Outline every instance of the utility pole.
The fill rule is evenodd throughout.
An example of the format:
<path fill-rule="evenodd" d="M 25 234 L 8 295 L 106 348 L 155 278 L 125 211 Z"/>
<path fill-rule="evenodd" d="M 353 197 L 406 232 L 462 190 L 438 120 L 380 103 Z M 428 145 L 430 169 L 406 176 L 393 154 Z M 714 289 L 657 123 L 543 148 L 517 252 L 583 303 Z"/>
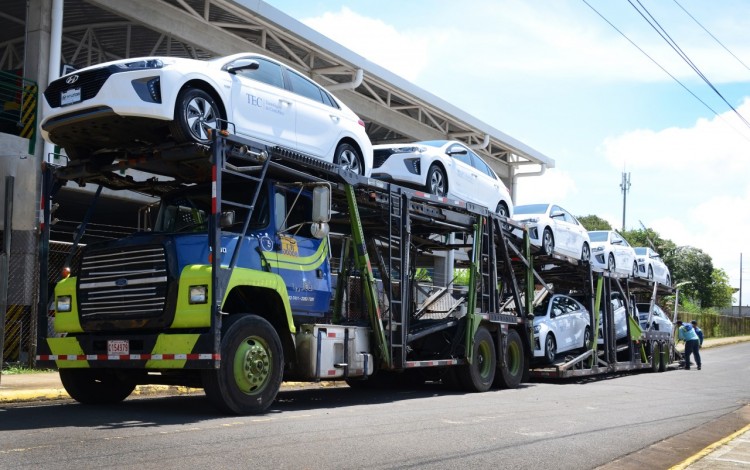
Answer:
<path fill-rule="evenodd" d="M 626 201 L 627 193 L 629 190 L 631 185 L 630 180 L 630 173 L 622 172 L 622 181 L 620 185 L 623 195 L 623 204 L 622 227 L 622 231 L 625 231 L 626 221 Z"/>
<path fill-rule="evenodd" d="M 742 263 L 742 253 L 740 253 L 740 268 L 739 289 L 739 302 L 738 317 L 742 318 L 742 268 L 743 270 Z"/>

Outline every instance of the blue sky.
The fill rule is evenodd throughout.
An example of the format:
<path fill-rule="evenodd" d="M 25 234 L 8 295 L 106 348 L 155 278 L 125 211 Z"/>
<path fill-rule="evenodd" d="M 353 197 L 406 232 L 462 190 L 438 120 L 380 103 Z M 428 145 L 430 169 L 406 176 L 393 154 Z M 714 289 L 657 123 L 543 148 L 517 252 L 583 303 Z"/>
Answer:
<path fill-rule="evenodd" d="M 739 287 L 739 257 L 743 252 L 746 266 L 750 264 L 750 130 L 625 0 L 586 0 L 719 115 L 708 109 L 618 33 L 581 0 L 431 0 L 327 1 L 266 0 L 269 4 L 372 61 L 388 69 L 555 160 L 556 166 L 540 178 L 521 178 L 516 203 L 557 202 L 576 215 L 596 214 L 620 228 L 622 217 L 622 196 L 619 186 L 623 169 L 631 173 L 626 229 L 639 228 L 639 221 L 680 245 L 693 245 L 712 255 L 715 266 L 726 270 L 734 287 Z M 639 0 L 733 107 L 750 122 L 750 2 L 739 0 Z M 743 269 L 743 305 L 750 305 L 750 267 Z M 679 7 L 684 8 L 741 60 L 734 58 Z"/>

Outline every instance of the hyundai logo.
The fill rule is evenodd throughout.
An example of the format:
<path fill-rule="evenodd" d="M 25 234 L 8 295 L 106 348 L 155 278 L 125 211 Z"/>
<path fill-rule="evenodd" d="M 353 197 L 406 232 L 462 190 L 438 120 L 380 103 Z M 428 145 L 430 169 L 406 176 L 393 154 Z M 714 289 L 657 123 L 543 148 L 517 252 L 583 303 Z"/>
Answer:
<path fill-rule="evenodd" d="M 65 82 L 70 85 L 71 85 L 77 82 L 79 78 L 79 75 L 75 74 L 77 75 L 72 75 L 66 78 Z"/>
<path fill-rule="evenodd" d="M 115 285 L 119 287 L 124 287 L 128 285 L 128 280 L 125 278 L 121 278 L 114 281 Z"/>

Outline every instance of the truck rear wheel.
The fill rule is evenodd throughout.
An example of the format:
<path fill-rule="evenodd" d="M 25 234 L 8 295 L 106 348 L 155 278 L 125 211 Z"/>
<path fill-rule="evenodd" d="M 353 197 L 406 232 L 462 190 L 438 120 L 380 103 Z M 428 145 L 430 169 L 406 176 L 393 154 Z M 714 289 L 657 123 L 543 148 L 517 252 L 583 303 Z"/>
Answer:
<path fill-rule="evenodd" d="M 661 343 L 660 350 L 661 351 L 658 372 L 665 372 L 670 361 L 669 357 L 670 357 L 669 345 L 666 343 Z"/>
<path fill-rule="evenodd" d="M 467 363 L 459 367 L 457 371 L 459 380 L 464 390 L 471 392 L 484 392 L 490 389 L 493 383 L 496 372 L 496 352 L 493 338 L 489 331 L 481 325 L 474 336 L 474 348 L 473 361 L 471 364 Z"/>
<path fill-rule="evenodd" d="M 658 372 L 660 367 L 661 359 L 661 347 L 659 341 L 651 341 L 651 368 L 653 372 Z"/>
<path fill-rule="evenodd" d="M 522 381 L 526 365 L 523 344 L 517 330 L 509 330 L 506 342 L 507 346 L 505 353 L 505 364 L 498 364 L 493 385 L 496 387 L 513 389 L 518 387 Z"/>
<path fill-rule="evenodd" d="M 221 363 L 219 368 L 203 371 L 203 383 L 206 395 L 213 404 L 223 411 L 235 414 L 251 414 L 263 412 L 272 404 L 280 388 L 283 376 L 284 359 L 282 346 L 278 334 L 270 323 L 257 315 L 240 315 L 228 319 L 223 331 L 223 337 L 221 343 Z"/>
<path fill-rule="evenodd" d="M 75 400 L 83 404 L 90 404 L 94 405 L 119 403 L 129 396 L 135 388 L 135 383 L 122 378 L 117 375 L 115 371 L 106 369 L 79 369 L 60 369 L 59 372 L 61 381 L 67 393 Z"/>

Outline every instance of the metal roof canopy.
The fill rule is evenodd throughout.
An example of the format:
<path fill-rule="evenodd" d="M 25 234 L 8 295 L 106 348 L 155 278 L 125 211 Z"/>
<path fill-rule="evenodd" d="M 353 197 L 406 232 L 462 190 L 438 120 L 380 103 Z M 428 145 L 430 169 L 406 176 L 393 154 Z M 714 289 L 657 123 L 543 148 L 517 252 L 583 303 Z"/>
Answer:
<path fill-rule="evenodd" d="M 246 51 L 269 55 L 307 73 L 312 78 L 333 91 L 367 123 L 367 132 L 373 143 L 401 142 L 437 139 L 457 139 L 474 146 L 507 182 L 522 174 L 517 168 L 528 165 L 541 165 L 542 169 L 554 167 L 553 160 L 387 70 L 358 55 L 260 0 L 66 0 L 63 20 L 62 61 L 78 68 L 110 60 L 149 55 L 162 55 L 203 59 Z M 0 69 L 17 68 L 22 55 L 23 35 L 8 36 L 25 22 L 26 2 L 22 0 L 8 0 L 1 16 L 13 26 L 4 33 L 0 30 Z"/>

